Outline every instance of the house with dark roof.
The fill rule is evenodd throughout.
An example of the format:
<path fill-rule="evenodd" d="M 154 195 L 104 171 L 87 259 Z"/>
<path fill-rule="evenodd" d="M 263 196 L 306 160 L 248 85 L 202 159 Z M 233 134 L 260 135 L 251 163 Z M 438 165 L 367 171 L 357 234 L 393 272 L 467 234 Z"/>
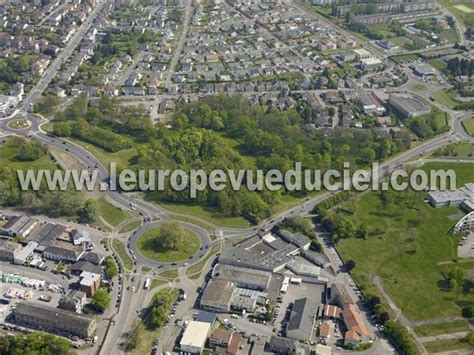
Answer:
<path fill-rule="evenodd" d="M 311 339 L 316 311 L 317 306 L 306 298 L 303 298 L 295 300 L 293 309 L 292 309 L 287 327 L 286 332 L 287 337 L 297 340 L 303 341 L 307 341 Z"/>
<path fill-rule="evenodd" d="M 296 350 L 297 346 L 295 341 L 291 339 L 272 336 L 269 342 L 266 343 L 265 350 L 268 352 L 272 352 L 278 354 L 288 354 L 286 355 L 296 354 Z"/>

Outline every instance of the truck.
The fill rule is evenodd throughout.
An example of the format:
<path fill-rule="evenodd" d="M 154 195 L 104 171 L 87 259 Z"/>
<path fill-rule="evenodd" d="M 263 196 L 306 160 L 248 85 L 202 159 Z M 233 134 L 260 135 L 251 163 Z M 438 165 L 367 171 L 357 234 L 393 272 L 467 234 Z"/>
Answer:
<path fill-rule="evenodd" d="M 147 278 L 144 283 L 144 288 L 145 290 L 149 290 L 150 289 L 151 279 L 149 278 Z"/>

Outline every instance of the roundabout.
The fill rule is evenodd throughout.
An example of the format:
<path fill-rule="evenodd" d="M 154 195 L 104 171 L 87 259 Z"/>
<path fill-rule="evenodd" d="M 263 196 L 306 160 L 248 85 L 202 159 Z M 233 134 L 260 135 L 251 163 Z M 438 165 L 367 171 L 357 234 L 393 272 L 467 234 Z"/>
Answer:
<path fill-rule="evenodd" d="M 31 125 L 31 124 L 27 119 L 23 119 L 23 118 L 21 119 L 15 119 L 8 122 L 8 127 L 14 130 L 22 130 L 30 127 Z"/>
<path fill-rule="evenodd" d="M 207 253 L 212 242 L 208 231 L 200 227 L 190 223 L 180 221 L 176 221 L 182 228 L 185 232 L 185 237 L 187 242 L 182 245 L 176 250 L 167 250 L 154 243 L 160 232 L 160 228 L 165 224 L 170 222 L 170 220 L 162 220 L 156 221 L 143 225 L 132 234 L 128 240 L 128 247 L 131 254 L 135 256 L 137 264 L 144 265 L 156 269 L 168 269 L 177 268 L 190 265 L 199 261 Z"/>

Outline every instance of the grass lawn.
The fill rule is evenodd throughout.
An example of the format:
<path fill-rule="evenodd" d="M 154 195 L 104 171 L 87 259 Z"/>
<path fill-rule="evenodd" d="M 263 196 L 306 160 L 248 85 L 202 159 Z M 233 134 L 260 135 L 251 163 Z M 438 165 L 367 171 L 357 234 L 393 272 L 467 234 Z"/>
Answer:
<path fill-rule="evenodd" d="M 131 271 L 133 268 L 133 262 L 129 255 L 127 254 L 125 244 L 121 241 L 117 239 L 113 239 L 112 244 L 113 249 L 114 249 L 122 261 L 123 264 L 125 268 L 126 269 Z"/>
<path fill-rule="evenodd" d="M 202 259 L 197 263 L 187 268 L 186 273 L 187 276 L 191 279 L 198 279 L 200 276 L 204 267 L 208 260 L 216 254 L 220 249 L 220 244 L 215 244 L 208 253 L 205 258 Z"/>
<path fill-rule="evenodd" d="M 441 71 L 445 69 L 447 65 L 445 62 L 439 59 L 429 59 L 428 61 L 430 64 L 431 65 L 438 70 Z"/>
<path fill-rule="evenodd" d="M 178 277 L 178 270 L 176 269 L 171 269 L 162 272 L 157 275 L 158 277 L 172 281 Z"/>
<path fill-rule="evenodd" d="M 204 219 L 208 221 L 213 224 L 220 226 L 234 228 L 245 228 L 250 226 L 250 224 L 245 218 L 241 217 L 231 217 L 220 214 L 217 210 L 213 210 L 202 206 L 194 205 L 173 204 L 169 203 L 160 203 L 160 206 L 172 212 L 179 213 L 188 214 L 200 218 Z"/>
<path fill-rule="evenodd" d="M 462 123 L 464 128 L 469 135 L 474 136 L 474 118 L 467 118 L 469 119 L 465 119 Z"/>
<path fill-rule="evenodd" d="M 132 221 L 126 224 L 120 228 L 119 233 L 125 233 L 130 232 L 134 230 L 140 226 L 142 222 L 141 220 L 135 220 L 137 221 Z"/>
<path fill-rule="evenodd" d="M 456 222 L 448 217 L 459 213 L 459 209 L 454 207 L 434 209 L 425 202 L 426 193 L 410 191 L 400 192 L 388 191 L 389 202 L 383 206 L 379 193 L 375 192 L 356 197 L 353 201 L 346 202 L 343 206 L 353 209 L 354 214 L 347 217 L 357 226 L 364 224 L 370 232 L 367 240 L 352 238 L 338 241 L 338 249 L 344 260 L 352 259 L 357 263 L 353 273 L 357 281 L 366 289 L 376 289 L 371 280 L 377 275 L 382 281 L 385 289 L 392 297 L 405 316 L 412 320 L 419 320 L 460 315 L 463 302 L 474 302 L 474 295 L 458 294 L 447 289 L 442 269 L 438 263 L 456 258 L 457 241 L 450 237 L 449 232 Z M 424 166 L 424 169 L 454 168 L 457 173 L 457 182 L 458 186 L 472 180 L 471 164 L 431 164 Z"/>
<path fill-rule="evenodd" d="M 463 349 L 474 349 L 474 347 L 470 346 L 466 339 L 462 339 L 442 340 L 438 340 L 424 343 L 426 350 L 430 353 L 446 352 L 449 351 Z"/>
<path fill-rule="evenodd" d="M 122 210 L 122 209 L 111 204 L 105 200 L 106 199 L 102 197 L 96 200 L 98 207 L 99 215 L 106 220 L 105 221 L 114 226 L 118 225 L 125 220 L 134 216 L 131 212 Z"/>
<path fill-rule="evenodd" d="M 160 262 L 173 262 L 186 259 L 189 257 L 194 255 L 198 250 L 200 246 L 200 241 L 198 236 L 190 230 L 185 229 L 187 243 L 181 250 L 158 250 L 154 244 L 155 237 L 159 232 L 159 227 L 144 232 L 137 240 L 137 247 L 141 254 L 148 259 Z"/>
<path fill-rule="evenodd" d="M 395 63 L 400 64 L 409 63 L 415 61 L 419 59 L 419 56 L 415 54 L 406 54 L 402 55 L 398 55 L 390 57 Z"/>
<path fill-rule="evenodd" d="M 168 281 L 157 279 L 152 279 L 150 288 L 153 289 L 164 284 L 168 283 Z"/>
<path fill-rule="evenodd" d="M 116 162 L 118 171 L 120 167 L 127 167 L 129 164 L 129 160 L 137 154 L 136 148 L 132 148 L 123 150 L 116 152 L 108 152 L 101 148 L 89 143 L 70 137 L 67 139 L 86 149 L 94 155 L 102 164 L 107 170 L 111 162 Z"/>
<path fill-rule="evenodd" d="M 423 326 L 415 327 L 414 329 L 418 336 L 435 336 L 441 334 L 454 333 L 458 332 L 469 331 L 469 327 L 466 322 L 467 321 L 462 320 L 458 320 L 452 322 L 427 325 Z"/>
<path fill-rule="evenodd" d="M 447 158 L 457 159 L 464 158 L 472 158 L 474 155 L 474 143 L 458 143 L 454 144 L 451 144 L 445 147 L 438 150 L 431 154 L 432 157 Z"/>
<path fill-rule="evenodd" d="M 433 94 L 433 98 L 439 103 L 446 106 L 451 109 L 452 109 L 461 102 L 453 98 L 452 93 L 448 92 L 444 90 L 441 90 Z"/>

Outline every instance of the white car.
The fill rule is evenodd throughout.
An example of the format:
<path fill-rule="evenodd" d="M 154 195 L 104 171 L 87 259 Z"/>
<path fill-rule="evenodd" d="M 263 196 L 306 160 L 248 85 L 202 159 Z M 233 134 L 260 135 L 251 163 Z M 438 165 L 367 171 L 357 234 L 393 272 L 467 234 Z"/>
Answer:
<path fill-rule="evenodd" d="M 131 291 L 134 292 L 135 292 L 135 286 L 132 286 Z"/>

